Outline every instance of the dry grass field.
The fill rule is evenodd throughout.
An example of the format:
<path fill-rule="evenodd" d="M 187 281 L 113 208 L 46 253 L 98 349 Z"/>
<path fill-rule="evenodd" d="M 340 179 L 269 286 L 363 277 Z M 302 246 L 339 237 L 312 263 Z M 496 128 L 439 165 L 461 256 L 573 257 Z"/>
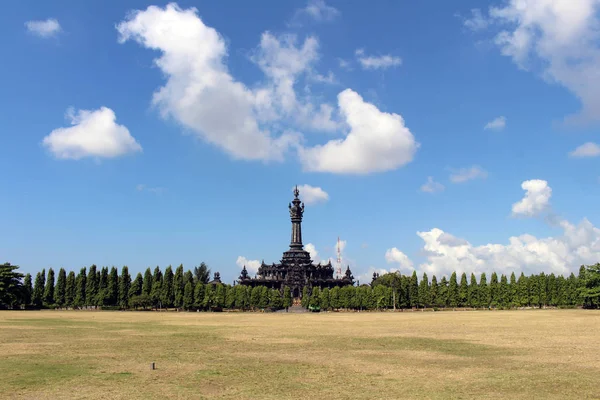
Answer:
<path fill-rule="evenodd" d="M 114 312 L 74 311 L 0 312 L 0 397 L 22 399 L 188 399 L 391 399 L 422 398 L 573 399 L 600 398 L 600 312 L 579 310 L 515 311 L 291 314 Z M 154 360 L 158 369 L 151 370 L 150 365 Z"/>

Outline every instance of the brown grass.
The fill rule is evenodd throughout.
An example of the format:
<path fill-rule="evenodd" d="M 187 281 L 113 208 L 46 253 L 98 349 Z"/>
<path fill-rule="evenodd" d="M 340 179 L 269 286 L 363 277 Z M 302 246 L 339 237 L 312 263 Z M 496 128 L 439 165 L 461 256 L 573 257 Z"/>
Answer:
<path fill-rule="evenodd" d="M 90 312 L 82 311 L 0 312 L 0 398 L 55 399 L 184 399 L 289 399 L 506 398 L 529 399 L 600 398 L 600 312 L 579 310 L 532 310 L 487 312 L 273 314 L 219 313 Z M 157 370 L 150 370 L 150 362 L 156 362 Z"/>

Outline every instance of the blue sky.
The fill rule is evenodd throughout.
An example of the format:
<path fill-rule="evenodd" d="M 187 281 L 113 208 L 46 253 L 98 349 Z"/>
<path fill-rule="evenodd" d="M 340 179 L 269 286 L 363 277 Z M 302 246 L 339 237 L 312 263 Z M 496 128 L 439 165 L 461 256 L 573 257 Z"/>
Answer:
<path fill-rule="evenodd" d="M 318 261 L 334 257 L 337 236 L 343 241 L 343 259 L 363 281 L 376 269 L 444 275 L 453 270 L 469 272 L 569 272 L 600 260 L 600 231 L 596 227 L 600 189 L 596 139 L 600 109 L 600 84 L 591 78 L 599 75 L 598 0 L 582 0 L 570 8 L 551 0 L 519 4 L 515 1 L 411 2 L 380 1 L 377 7 L 338 1 L 182 2 L 110 2 L 24 1 L 11 3 L 0 18 L 0 42 L 6 56 L 0 66 L 4 78 L 0 98 L 2 195 L 0 199 L 0 255 L 29 273 L 48 267 L 77 270 L 89 264 L 127 266 L 135 273 L 149 267 L 185 264 L 186 269 L 205 261 L 229 282 L 238 276 L 241 264 L 277 262 L 289 243 L 290 225 L 287 208 L 293 185 L 311 185 L 301 193 L 307 203 L 302 233 Z"/>

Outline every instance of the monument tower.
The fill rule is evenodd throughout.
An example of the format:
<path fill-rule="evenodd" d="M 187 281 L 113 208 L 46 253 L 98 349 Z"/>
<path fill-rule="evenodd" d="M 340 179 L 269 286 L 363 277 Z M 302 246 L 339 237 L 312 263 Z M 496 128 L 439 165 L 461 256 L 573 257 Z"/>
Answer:
<path fill-rule="evenodd" d="M 291 223 L 291 237 L 289 249 L 285 251 L 279 263 L 269 265 L 262 262 L 255 278 L 250 277 L 244 265 L 238 280 L 240 284 L 252 286 L 265 286 L 283 291 L 285 286 L 289 287 L 294 298 L 300 298 L 304 287 L 313 288 L 311 287 L 327 288 L 340 287 L 354 284 L 354 279 L 348 266 L 343 277 L 333 278 L 334 270 L 329 260 L 327 264 L 319 263 L 315 265 L 311 259 L 309 252 L 305 250 L 302 240 L 302 223 L 305 207 L 299 197 L 300 193 L 296 185 L 293 192 L 294 198 L 288 206 Z"/>

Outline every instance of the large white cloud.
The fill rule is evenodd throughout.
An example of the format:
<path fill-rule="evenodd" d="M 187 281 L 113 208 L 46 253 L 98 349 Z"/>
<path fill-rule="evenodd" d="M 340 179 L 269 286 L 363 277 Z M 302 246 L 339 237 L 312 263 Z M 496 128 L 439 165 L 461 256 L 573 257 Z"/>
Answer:
<path fill-rule="evenodd" d="M 405 270 L 413 270 L 414 268 L 413 262 L 409 259 L 407 255 L 395 247 L 387 250 L 385 256 L 386 262 L 391 263 L 398 264 L 399 268 Z"/>
<path fill-rule="evenodd" d="M 340 173 L 368 173 L 395 169 L 411 161 L 418 145 L 399 115 L 384 113 L 365 101 L 349 88 L 338 95 L 338 109 L 327 103 L 321 103 L 311 94 L 310 83 L 334 82 L 335 78 L 332 73 L 323 76 L 314 69 L 319 58 L 317 38 L 311 36 L 300 42 L 294 34 L 275 36 L 268 32 L 263 33 L 259 44 L 249 58 L 264 72 L 264 81 L 248 86 L 237 80 L 230 73 L 226 65 L 227 49 L 225 40 L 215 29 L 206 25 L 198 16 L 195 7 L 184 10 L 172 3 L 163 8 L 151 6 L 145 10 L 133 12 L 117 26 L 120 43 L 132 40 L 147 48 L 159 51 L 161 55 L 154 61 L 167 78 L 166 84 L 155 92 L 153 101 L 165 117 L 171 117 L 194 133 L 238 159 L 272 161 L 283 161 L 288 150 L 297 149 L 305 170 Z M 347 136 L 313 147 L 307 146 L 302 132 L 307 130 L 334 133 Z M 305 88 L 303 96 L 297 95 L 296 86 Z M 323 11 L 324 2 L 314 2 Z"/>
<path fill-rule="evenodd" d="M 552 190 L 548 185 L 547 181 L 543 180 L 536 179 L 532 180 L 524 181 L 521 186 L 526 192 L 524 197 L 519 201 L 513 204 L 512 209 L 513 216 L 525 216 L 529 217 L 534 216 L 544 211 L 548 208 L 550 198 L 552 194 Z"/>
<path fill-rule="evenodd" d="M 43 144 L 56 158 L 65 159 L 80 159 L 86 157 L 96 157 L 109 158 L 131 153 L 142 151 L 142 147 L 131 135 L 128 129 L 124 126 L 116 123 L 116 115 L 110 108 L 102 107 L 97 110 L 80 110 L 76 112 L 72 109 L 67 110 L 67 118 L 71 121 L 72 127 L 55 129 L 43 139 Z"/>
<path fill-rule="evenodd" d="M 216 30 L 208 26 L 198 17 L 195 8 L 184 10 L 172 3 L 163 8 L 151 6 L 144 11 L 136 11 L 117 26 L 120 35 L 119 42 L 134 40 L 145 47 L 161 51 L 161 56 L 154 61 L 167 77 L 167 83 L 154 94 L 153 103 L 161 108 L 163 115 L 172 117 L 210 143 L 220 147 L 237 159 L 282 160 L 287 148 L 298 141 L 297 135 L 286 132 L 275 138 L 268 130 L 260 127 L 255 115 L 256 94 L 231 76 L 225 64 L 227 49 L 225 41 Z"/>
<path fill-rule="evenodd" d="M 582 101 L 582 109 L 579 115 L 575 116 L 575 120 L 600 120 L 600 32 L 598 28 L 600 21 L 598 13 L 600 6 L 600 0 L 509 0 L 503 6 L 490 8 L 488 24 L 481 24 L 481 16 L 475 11 L 473 24 L 480 27 L 500 25 L 506 27 L 496 35 L 495 40 L 503 55 L 510 57 L 520 68 L 536 70 L 548 81 L 559 83 L 575 94 Z"/>
<path fill-rule="evenodd" d="M 413 158 L 416 151 L 419 146 L 409 129 L 405 126 L 403 118 L 399 115 L 382 112 L 373 105 L 364 101 L 360 95 L 350 89 L 346 89 L 338 95 L 338 101 L 341 112 L 350 128 L 346 138 L 331 140 L 323 145 L 319 145 L 309 148 L 300 148 L 299 152 L 303 166 L 306 171 L 314 171 L 353 174 L 362 174 L 392 170 L 409 163 Z"/>

